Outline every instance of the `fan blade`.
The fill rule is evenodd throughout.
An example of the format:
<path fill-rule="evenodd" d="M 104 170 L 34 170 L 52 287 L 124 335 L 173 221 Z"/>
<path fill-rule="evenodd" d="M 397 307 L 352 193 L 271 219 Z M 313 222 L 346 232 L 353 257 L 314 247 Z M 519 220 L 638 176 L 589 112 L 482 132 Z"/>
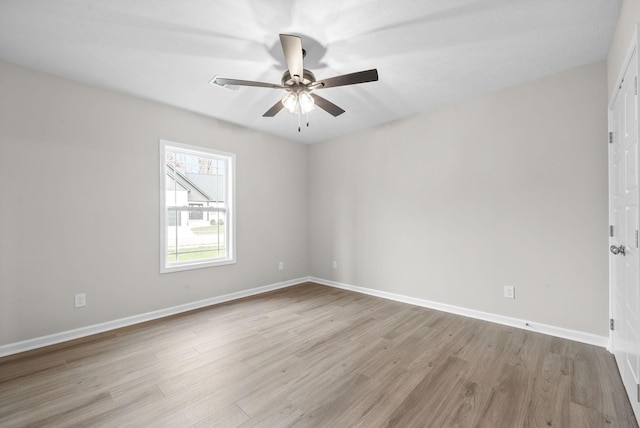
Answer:
<path fill-rule="evenodd" d="M 315 82 L 308 87 L 314 89 L 319 89 L 363 83 L 378 80 L 378 74 L 377 69 L 372 69 L 370 70 L 363 71 L 337 76 Z"/>
<path fill-rule="evenodd" d="M 314 93 L 309 93 L 313 98 L 316 105 L 327 112 L 335 117 L 345 112 L 346 111 L 333 103 L 322 97 L 321 97 Z"/>
<path fill-rule="evenodd" d="M 301 80 L 303 76 L 303 56 L 302 43 L 300 37 L 291 35 L 281 34 L 279 35 L 285 59 L 291 76 L 294 80 L 297 75 L 299 80 Z"/>
<path fill-rule="evenodd" d="M 276 88 L 285 88 L 281 85 L 261 82 L 232 79 L 217 77 L 216 75 L 209 83 L 214 84 L 224 87 L 229 85 L 232 86 L 251 86 L 255 87 Z"/>
<path fill-rule="evenodd" d="M 273 117 L 280 111 L 284 108 L 284 106 L 281 101 L 280 99 L 279 101 L 263 114 L 263 117 Z"/>

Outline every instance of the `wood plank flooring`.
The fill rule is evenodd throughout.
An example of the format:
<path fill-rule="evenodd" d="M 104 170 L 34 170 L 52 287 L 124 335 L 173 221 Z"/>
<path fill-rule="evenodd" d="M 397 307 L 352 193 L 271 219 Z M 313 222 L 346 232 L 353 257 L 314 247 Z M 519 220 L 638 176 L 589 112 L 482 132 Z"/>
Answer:
<path fill-rule="evenodd" d="M 637 427 L 612 356 L 602 348 L 314 284 L 310 283 L 0 359 L 0 427 L 13 427 L 384 427 Z"/>

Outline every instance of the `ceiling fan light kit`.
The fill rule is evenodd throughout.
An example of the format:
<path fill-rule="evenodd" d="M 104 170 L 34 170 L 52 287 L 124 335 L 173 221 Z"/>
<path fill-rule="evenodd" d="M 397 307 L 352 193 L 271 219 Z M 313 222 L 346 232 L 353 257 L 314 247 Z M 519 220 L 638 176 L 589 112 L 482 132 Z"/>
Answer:
<path fill-rule="evenodd" d="M 303 90 L 289 90 L 286 94 L 281 101 L 284 107 L 290 112 L 295 114 L 296 113 L 306 114 L 313 110 L 315 106 L 315 102 L 312 96 L 306 90 L 302 89 Z"/>
<path fill-rule="evenodd" d="M 303 60 L 306 53 L 302 47 L 301 37 L 292 35 L 280 34 L 280 39 L 285 59 L 288 69 L 283 73 L 281 85 L 261 82 L 215 77 L 209 82 L 217 85 L 233 89 L 238 86 L 250 86 L 286 90 L 284 97 L 263 114 L 263 117 L 272 117 L 285 107 L 290 112 L 298 115 L 298 121 L 301 114 L 307 114 L 317 106 L 335 117 L 346 111 L 321 96 L 317 95 L 314 91 L 331 87 L 343 86 L 375 81 L 378 81 L 378 74 L 376 69 L 367 70 L 333 77 L 316 82 L 314 74 L 310 71 L 303 68 Z"/>

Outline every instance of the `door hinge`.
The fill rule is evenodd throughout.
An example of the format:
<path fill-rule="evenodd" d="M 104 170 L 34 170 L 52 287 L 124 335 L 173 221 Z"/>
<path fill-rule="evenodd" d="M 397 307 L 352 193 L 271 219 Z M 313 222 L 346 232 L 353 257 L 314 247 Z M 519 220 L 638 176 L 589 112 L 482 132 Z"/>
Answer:
<path fill-rule="evenodd" d="M 637 384 L 637 401 L 640 402 L 640 384 Z"/>
<path fill-rule="evenodd" d="M 613 132 L 609 132 L 609 144 L 612 144 L 613 142 Z"/>
<path fill-rule="evenodd" d="M 615 226 L 611 225 L 609 227 L 609 236 L 612 237 L 614 236 L 614 227 Z"/>
<path fill-rule="evenodd" d="M 640 231 L 636 230 L 635 235 L 636 248 L 639 248 L 639 232 Z"/>
<path fill-rule="evenodd" d="M 613 331 L 614 329 L 614 320 L 612 317 L 610 320 L 610 330 Z"/>

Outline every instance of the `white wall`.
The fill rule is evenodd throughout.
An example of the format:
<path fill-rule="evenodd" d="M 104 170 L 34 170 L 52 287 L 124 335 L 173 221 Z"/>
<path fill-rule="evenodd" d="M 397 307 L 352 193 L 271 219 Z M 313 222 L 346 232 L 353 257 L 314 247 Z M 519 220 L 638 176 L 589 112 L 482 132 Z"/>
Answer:
<path fill-rule="evenodd" d="M 310 157 L 310 259 L 312 276 L 345 283 L 605 336 L 608 318 L 607 197 L 607 70 L 604 61 L 367 131 L 311 146 Z M 516 285 L 516 300 L 502 298 L 503 285 Z M 332 260 L 338 261 L 339 270 L 331 270 Z"/>
<path fill-rule="evenodd" d="M 3 186 L 0 208 L 0 346 L 28 339 L 308 275 L 606 336 L 608 305 L 607 242 L 607 158 L 606 133 L 607 65 L 598 63 L 343 138 L 309 146 L 289 142 L 184 111 L 103 90 L 0 62 L 0 176 Z M 158 142 L 160 138 L 237 153 L 238 264 L 166 275 L 159 275 Z M 88 307 L 73 309 L 73 294 L 87 292 Z M 516 285 L 516 300 L 502 298 L 502 285 Z M 276 262 L 283 260 L 287 269 L 279 273 Z M 338 271 L 331 270 L 332 259 L 340 262 Z"/>
<path fill-rule="evenodd" d="M 6 63 L 0 62 L 0 178 L 2 185 L 0 204 L 0 345 L 28 339 L 300 277 L 308 275 L 307 202 L 307 147 L 184 111 L 76 83 Z M 237 153 L 237 264 L 165 275 L 159 275 L 159 142 L 159 138 Z M 73 307 L 73 294 L 86 291 L 88 305 L 80 310 Z M 280 272 L 277 268 L 278 261 L 285 261 L 286 271 Z"/>

